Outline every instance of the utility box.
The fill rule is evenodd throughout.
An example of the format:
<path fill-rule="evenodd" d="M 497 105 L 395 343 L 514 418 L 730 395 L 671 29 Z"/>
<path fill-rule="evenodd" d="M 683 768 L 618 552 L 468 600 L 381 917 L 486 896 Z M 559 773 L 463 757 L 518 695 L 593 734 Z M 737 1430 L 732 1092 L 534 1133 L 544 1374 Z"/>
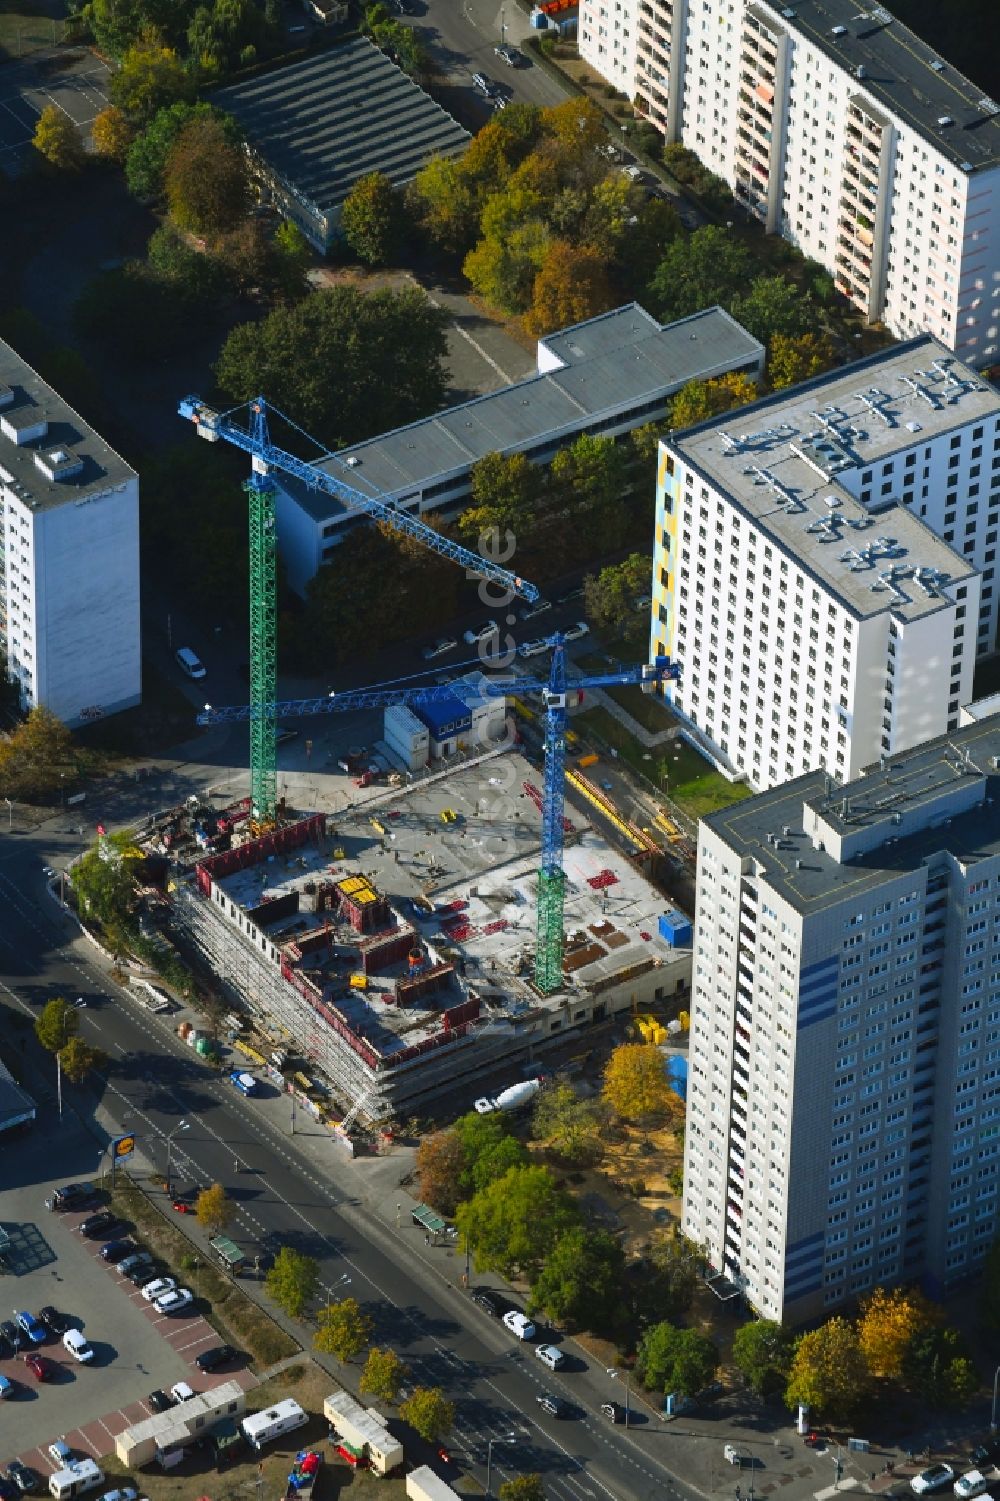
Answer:
<path fill-rule="evenodd" d="M 670 946 L 677 949 L 686 949 L 692 947 L 692 922 L 676 908 L 671 908 L 660 915 L 658 922 L 659 936 Z"/>

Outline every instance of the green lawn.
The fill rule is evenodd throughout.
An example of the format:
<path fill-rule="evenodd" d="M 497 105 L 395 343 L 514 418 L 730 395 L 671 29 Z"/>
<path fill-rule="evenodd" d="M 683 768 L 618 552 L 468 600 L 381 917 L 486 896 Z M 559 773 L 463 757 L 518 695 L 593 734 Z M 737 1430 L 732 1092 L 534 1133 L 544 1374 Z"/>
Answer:
<path fill-rule="evenodd" d="M 610 687 L 603 690 L 640 725 L 651 733 L 660 733 L 673 727 L 677 722 L 668 707 L 665 700 L 654 694 L 645 694 L 640 687 L 624 686 L 626 687 Z"/>
<path fill-rule="evenodd" d="M 574 729 L 584 734 L 590 731 L 615 750 L 638 772 L 669 795 L 688 816 L 694 820 L 747 797 L 750 790 L 744 785 L 731 783 L 685 741 L 672 741 L 664 750 L 647 752 L 608 711 L 599 707 L 574 716 L 571 722 Z"/>
<path fill-rule="evenodd" d="M 64 0 L 0 0 L 0 59 L 14 58 L 43 47 L 49 47 L 62 40 L 66 10 Z"/>

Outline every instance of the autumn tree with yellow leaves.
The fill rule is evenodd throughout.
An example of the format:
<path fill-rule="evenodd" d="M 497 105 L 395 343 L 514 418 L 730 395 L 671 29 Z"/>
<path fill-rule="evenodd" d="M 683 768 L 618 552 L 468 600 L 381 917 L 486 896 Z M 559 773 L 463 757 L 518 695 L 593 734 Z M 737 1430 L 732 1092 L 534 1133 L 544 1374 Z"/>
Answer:
<path fill-rule="evenodd" d="M 889 1290 L 877 1286 L 862 1304 L 857 1326 L 859 1347 L 870 1371 L 875 1378 L 897 1380 L 902 1376 L 908 1351 L 915 1337 L 937 1322 L 934 1308 L 920 1292 L 899 1287 Z"/>

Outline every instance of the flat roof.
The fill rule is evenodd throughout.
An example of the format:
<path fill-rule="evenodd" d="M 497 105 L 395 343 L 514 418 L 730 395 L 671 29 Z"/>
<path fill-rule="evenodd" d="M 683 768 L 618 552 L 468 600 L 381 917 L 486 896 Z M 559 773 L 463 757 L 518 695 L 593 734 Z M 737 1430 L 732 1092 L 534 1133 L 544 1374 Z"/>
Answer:
<path fill-rule="evenodd" d="M 135 472 L 79 414 L 32 369 L 11 346 L 0 339 L 0 479 L 12 488 L 29 509 L 43 510 L 102 494 L 135 478 Z M 48 424 L 43 435 L 17 444 L 3 426 L 18 434 L 41 423 Z M 46 471 L 40 468 L 35 455 L 46 462 Z"/>
<path fill-rule="evenodd" d="M 375 171 L 383 173 L 397 186 L 408 183 L 433 156 L 459 156 L 469 143 L 470 134 L 368 39 L 359 37 L 294 64 L 218 91 L 212 101 L 239 119 L 252 145 L 289 186 L 325 214 L 339 206 L 359 178 Z"/>
<path fill-rule="evenodd" d="M 859 5 L 856 0 L 757 0 L 758 6 L 771 12 L 779 29 L 789 28 L 802 34 L 847 73 L 865 70 L 857 80 L 857 90 L 913 129 L 956 166 L 970 172 L 1000 165 L 1000 106 L 880 4 Z"/>
<path fill-rule="evenodd" d="M 442 477 L 465 470 L 489 452 L 528 449 L 601 415 L 671 394 L 693 379 L 705 379 L 763 358 L 763 347 L 724 310 L 715 306 L 669 325 L 661 325 L 637 304 L 632 303 L 553 335 L 540 342 L 567 364 L 562 368 L 533 376 L 347 449 L 318 465 L 366 495 L 403 498 Z M 347 510 L 334 498 L 284 480 L 281 484 L 317 522 Z"/>
<path fill-rule="evenodd" d="M 798 912 L 808 916 L 922 867 L 933 854 L 946 851 L 966 866 L 1000 854 L 1000 775 L 994 763 L 1000 756 L 1000 715 L 990 716 L 888 759 L 884 766 L 840 787 L 818 770 L 707 816 L 704 822 L 740 857 L 757 861 L 769 886 Z M 885 838 L 874 850 L 840 861 L 825 847 L 819 849 L 804 827 L 807 811 L 844 838 L 881 825 Z M 925 826 L 896 838 L 894 817 L 926 819 Z M 976 805 L 962 812 L 954 807 L 957 796 L 975 782 Z"/>
<path fill-rule="evenodd" d="M 668 437 L 665 445 L 735 505 L 860 619 L 891 609 L 903 619 L 915 619 L 943 607 L 941 588 L 974 575 L 977 570 L 901 501 L 901 475 L 895 475 L 893 493 L 883 499 L 878 464 L 976 420 L 1000 416 L 1000 395 L 929 335 L 921 337 Z M 878 499 L 866 505 L 855 499 L 842 481 L 850 473 L 853 487 L 860 490 L 859 471 L 873 470 L 872 488 Z"/>
<path fill-rule="evenodd" d="M 36 1104 L 32 1097 L 18 1085 L 4 1064 L 0 1060 L 0 1132 L 26 1121 L 34 1119 L 36 1112 Z"/>

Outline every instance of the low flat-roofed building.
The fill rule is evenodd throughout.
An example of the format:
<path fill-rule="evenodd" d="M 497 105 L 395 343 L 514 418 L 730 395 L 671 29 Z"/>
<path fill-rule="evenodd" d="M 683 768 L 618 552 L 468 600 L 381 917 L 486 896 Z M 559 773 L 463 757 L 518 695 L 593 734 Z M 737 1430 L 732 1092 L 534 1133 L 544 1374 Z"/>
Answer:
<path fill-rule="evenodd" d="M 245 131 L 254 171 L 264 197 L 300 228 L 313 247 L 324 253 L 336 238 L 340 208 L 355 183 L 365 175 L 380 171 L 397 187 L 405 186 L 432 157 L 459 157 L 469 143 L 469 133 L 367 38 L 359 37 L 277 71 L 264 73 L 215 93 L 214 103 L 237 119 Z"/>
<path fill-rule="evenodd" d="M 35 1101 L 19 1086 L 3 1063 L 0 1061 L 0 1133 L 25 1125 L 33 1121 L 36 1115 Z"/>
<path fill-rule="evenodd" d="M 618 437 L 645 423 L 663 420 L 671 398 L 692 379 L 708 380 L 737 370 L 757 379 L 763 370 L 764 347 L 718 306 L 665 326 L 634 302 L 538 340 L 535 375 L 342 451 L 319 466 L 368 497 L 384 497 L 411 514 L 457 513 L 468 499 L 473 465 L 490 452 L 521 453 L 541 465 L 583 433 Z M 279 542 L 291 585 L 300 593 L 340 542 L 354 513 L 335 497 L 314 491 L 286 476 L 275 474 Z"/>

